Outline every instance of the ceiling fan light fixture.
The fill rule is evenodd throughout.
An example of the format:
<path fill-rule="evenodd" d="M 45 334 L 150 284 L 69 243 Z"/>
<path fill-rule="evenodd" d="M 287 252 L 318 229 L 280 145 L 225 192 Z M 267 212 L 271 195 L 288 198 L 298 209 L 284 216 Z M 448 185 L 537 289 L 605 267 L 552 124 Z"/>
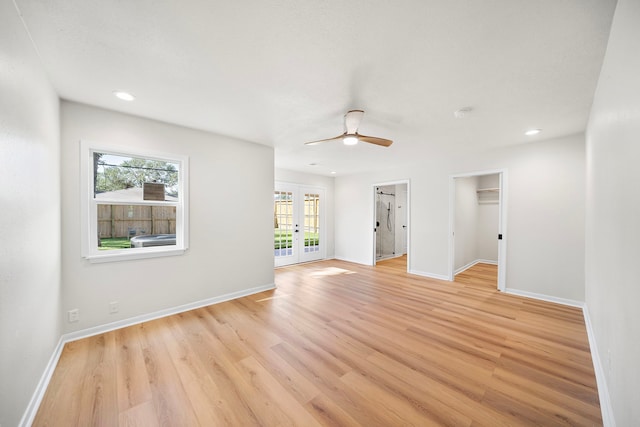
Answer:
<path fill-rule="evenodd" d="M 367 136 L 358 133 L 358 127 L 364 113 L 364 110 L 349 110 L 344 117 L 344 133 L 334 137 L 326 139 L 308 142 L 304 145 L 315 145 L 321 143 L 335 141 L 342 141 L 344 145 L 355 145 L 360 142 L 377 145 L 377 146 L 388 147 L 393 143 L 393 141 L 386 139 L 373 136 Z"/>
<path fill-rule="evenodd" d="M 344 145 L 356 145 L 358 142 L 358 137 L 355 135 L 347 135 L 343 137 L 343 141 Z"/>

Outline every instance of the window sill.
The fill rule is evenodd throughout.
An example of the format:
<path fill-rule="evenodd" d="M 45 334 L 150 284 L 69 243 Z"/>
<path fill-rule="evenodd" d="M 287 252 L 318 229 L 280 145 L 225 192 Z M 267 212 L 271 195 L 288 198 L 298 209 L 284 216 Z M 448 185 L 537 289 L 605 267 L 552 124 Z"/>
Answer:
<path fill-rule="evenodd" d="M 163 248 L 150 248 L 142 250 L 127 249 L 126 252 L 118 250 L 119 251 L 109 251 L 110 253 L 101 253 L 82 256 L 91 263 L 101 263 L 123 261 L 172 256 L 178 256 L 182 255 L 186 252 L 186 248 L 173 248 L 169 249 Z"/>

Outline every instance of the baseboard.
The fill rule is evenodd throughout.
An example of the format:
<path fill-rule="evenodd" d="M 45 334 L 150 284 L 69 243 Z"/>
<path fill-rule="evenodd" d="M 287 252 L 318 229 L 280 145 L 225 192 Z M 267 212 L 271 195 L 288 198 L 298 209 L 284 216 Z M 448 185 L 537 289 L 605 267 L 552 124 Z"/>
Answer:
<path fill-rule="evenodd" d="M 333 258 L 333 259 L 346 262 L 363 265 L 366 265 L 371 266 L 372 264 L 371 262 L 367 262 L 363 263 L 362 261 L 358 261 L 342 257 L 337 256 Z"/>
<path fill-rule="evenodd" d="M 527 291 L 520 290 L 509 288 L 507 288 L 504 292 L 508 294 L 516 295 L 530 298 L 545 301 L 559 304 L 568 306 L 577 307 L 582 309 L 584 306 L 584 302 L 568 299 L 551 296 L 543 294 L 539 294 Z"/>
<path fill-rule="evenodd" d="M 19 424 L 19 427 L 27 427 L 31 426 L 36 415 L 40 405 L 59 360 L 65 343 L 61 336 L 50 358 L 37 386 Z"/>
<path fill-rule="evenodd" d="M 497 261 L 481 259 L 477 259 L 461 267 L 454 271 L 454 276 L 461 273 L 470 268 L 480 263 L 494 265 L 498 265 Z"/>
<path fill-rule="evenodd" d="M 256 287 L 211 298 L 158 311 L 143 315 L 133 317 L 115 322 L 65 334 L 61 336 L 22 418 L 18 427 L 28 427 L 32 424 L 56 367 L 65 344 L 74 341 L 107 332 L 164 317 L 207 306 L 239 298 L 274 289 L 276 288 L 275 283 L 262 286 Z"/>
<path fill-rule="evenodd" d="M 602 360 L 600 357 L 587 305 L 583 304 L 583 312 L 591 353 L 592 360 L 594 367 L 595 374 L 603 422 L 603 427 L 615 427 L 616 425 L 605 375 Z"/>
<path fill-rule="evenodd" d="M 434 273 L 424 272 L 412 269 L 408 271 L 408 273 L 424 277 L 441 280 L 448 281 L 449 281 L 449 277 L 445 275 L 436 274 Z"/>
<path fill-rule="evenodd" d="M 130 326 L 160 318 L 219 303 L 247 296 L 261 292 L 275 289 L 275 284 L 269 284 L 223 295 L 206 299 L 138 316 L 98 326 L 69 333 L 63 335 L 63 341 L 66 343 Z"/>

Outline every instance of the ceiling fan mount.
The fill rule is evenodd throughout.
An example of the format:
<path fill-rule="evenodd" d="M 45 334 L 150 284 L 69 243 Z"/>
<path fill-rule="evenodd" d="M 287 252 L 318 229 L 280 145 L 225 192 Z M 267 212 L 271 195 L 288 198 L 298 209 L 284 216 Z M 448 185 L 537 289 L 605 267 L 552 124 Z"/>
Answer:
<path fill-rule="evenodd" d="M 393 142 L 392 140 L 377 137 L 362 135 L 357 132 L 360 123 L 364 114 L 364 110 L 349 110 L 344 116 L 344 122 L 345 132 L 342 134 L 332 138 L 309 142 L 305 143 L 305 145 L 314 145 L 331 141 L 342 140 L 345 145 L 355 145 L 359 142 L 364 142 L 385 147 L 389 147 Z"/>

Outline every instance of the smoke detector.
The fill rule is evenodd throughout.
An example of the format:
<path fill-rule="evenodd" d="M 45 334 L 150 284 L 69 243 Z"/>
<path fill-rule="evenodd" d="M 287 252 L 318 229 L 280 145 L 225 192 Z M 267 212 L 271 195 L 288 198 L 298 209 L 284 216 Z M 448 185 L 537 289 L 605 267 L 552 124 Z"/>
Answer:
<path fill-rule="evenodd" d="M 454 117 L 457 119 L 462 119 L 466 118 L 470 115 L 474 108 L 470 107 L 463 107 L 454 112 Z"/>

